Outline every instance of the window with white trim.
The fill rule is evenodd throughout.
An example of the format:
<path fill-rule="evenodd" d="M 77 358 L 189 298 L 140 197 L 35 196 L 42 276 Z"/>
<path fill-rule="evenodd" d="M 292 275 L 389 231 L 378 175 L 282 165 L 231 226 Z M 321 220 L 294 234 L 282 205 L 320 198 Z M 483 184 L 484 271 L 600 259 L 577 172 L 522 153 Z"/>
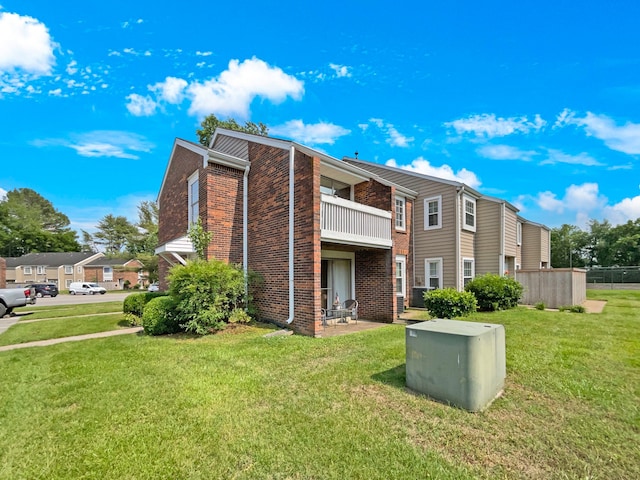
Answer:
<path fill-rule="evenodd" d="M 197 170 L 188 180 L 188 219 L 189 225 L 196 222 L 199 216 L 199 176 Z"/>
<path fill-rule="evenodd" d="M 32 267 L 30 266 L 25 266 L 24 269 L 24 274 L 27 275 L 31 275 L 32 273 Z"/>
<path fill-rule="evenodd" d="M 465 258 L 463 261 L 463 285 L 465 286 L 474 278 L 475 274 L 475 270 L 474 259 L 469 259 Z"/>
<path fill-rule="evenodd" d="M 70 286 L 73 280 L 71 279 L 67 279 L 65 280 L 66 288 L 68 289 Z"/>
<path fill-rule="evenodd" d="M 66 265 L 65 267 L 64 265 L 64 273 L 68 275 L 73 274 L 73 266 Z"/>
<path fill-rule="evenodd" d="M 442 258 L 432 258 L 428 259 L 425 259 L 425 270 L 427 282 L 427 287 L 430 289 L 435 289 L 442 288 L 443 283 L 442 278 L 443 265 Z"/>
<path fill-rule="evenodd" d="M 463 227 L 468 230 L 476 231 L 476 200 L 470 197 L 463 196 L 464 210 L 464 218 Z"/>
<path fill-rule="evenodd" d="M 442 227 L 442 196 L 435 196 L 437 197 L 426 198 L 424 201 L 424 217 L 424 229 L 427 230 L 433 229 L 437 229 Z"/>
<path fill-rule="evenodd" d="M 517 231 L 516 229 L 517 244 L 519 247 L 522 243 L 522 223 L 518 222 L 517 223 Z"/>
<path fill-rule="evenodd" d="M 401 296 L 406 296 L 406 256 L 402 255 L 398 255 L 396 258 L 396 270 L 395 274 L 396 282 L 396 295 Z"/>
<path fill-rule="evenodd" d="M 395 225 L 396 229 L 404 231 L 406 228 L 406 222 L 405 207 L 406 203 L 405 198 L 401 197 L 395 197 L 395 211 L 396 215 L 395 220 Z"/>
<path fill-rule="evenodd" d="M 113 279 L 113 271 L 112 267 L 103 267 L 103 281 L 112 281 Z"/>
<path fill-rule="evenodd" d="M 45 273 L 45 267 L 43 266 L 37 266 L 37 274 L 39 274 L 40 275 Z"/>

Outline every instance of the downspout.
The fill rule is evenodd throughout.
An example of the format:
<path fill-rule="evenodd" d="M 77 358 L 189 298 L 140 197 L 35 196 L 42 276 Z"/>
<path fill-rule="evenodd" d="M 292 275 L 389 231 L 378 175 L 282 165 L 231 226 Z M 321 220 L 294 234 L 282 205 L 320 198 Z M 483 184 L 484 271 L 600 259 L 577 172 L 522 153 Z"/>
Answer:
<path fill-rule="evenodd" d="M 291 324 L 294 319 L 295 308 L 294 301 L 294 212 L 294 197 L 295 199 L 294 190 L 295 181 L 294 174 L 294 166 L 295 148 L 292 144 L 290 148 L 289 165 L 289 260 L 289 317 L 286 322 L 287 324 Z"/>
<path fill-rule="evenodd" d="M 243 180 L 243 268 L 245 280 L 245 295 L 248 295 L 248 177 L 250 168 L 250 164 L 247 164 L 244 171 Z"/>
<path fill-rule="evenodd" d="M 464 185 L 458 189 L 456 197 L 456 223 L 455 254 L 455 280 L 456 290 L 460 291 L 460 263 L 461 241 L 461 227 L 462 229 L 461 220 L 461 198 L 464 191 Z"/>

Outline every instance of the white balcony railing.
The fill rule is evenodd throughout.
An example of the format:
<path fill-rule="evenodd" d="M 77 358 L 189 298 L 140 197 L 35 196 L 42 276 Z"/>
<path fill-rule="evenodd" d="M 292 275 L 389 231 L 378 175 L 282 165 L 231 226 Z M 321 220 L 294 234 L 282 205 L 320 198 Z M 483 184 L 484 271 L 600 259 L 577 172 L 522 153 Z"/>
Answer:
<path fill-rule="evenodd" d="M 388 248 L 392 247 L 391 224 L 391 212 L 372 207 L 329 195 L 322 194 L 321 201 L 320 221 L 321 225 L 321 240 L 354 245 L 369 246 Z"/>

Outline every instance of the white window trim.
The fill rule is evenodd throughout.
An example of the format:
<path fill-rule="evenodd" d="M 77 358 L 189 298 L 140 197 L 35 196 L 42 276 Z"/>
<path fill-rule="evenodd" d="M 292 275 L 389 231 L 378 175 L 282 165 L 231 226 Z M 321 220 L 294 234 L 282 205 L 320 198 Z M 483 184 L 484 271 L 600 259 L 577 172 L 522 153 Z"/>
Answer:
<path fill-rule="evenodd" d="M 522 224 L 521 222 L 517 222 L 517 226 L 516 235 L 517 244 L 519 247 L 522 243 Z"/>
<path fill-rule="evenodd" d="M 402 231 L 406 231 L 406 198 L 399 196 L 395 196 L 396 221 L 395 226 L 396 230 Z M 397 212 L 398 208 L 398 203 L 400 200 L 402 207 L 402 221 L 400 225 L 398 223 L 398 216 Z"/>
<path fill-rule="evenodd" d="M 113 281 L 113 268 L 111 267 L 103 267 L 103 281 Z"/>
<path fill-rule="evenodd" d="M 37 266 L 36 274 L 40 275 L 44 274 L 46 270 L 44 266 Z"/>
<path fill-rule="evenodd" d="M 195 183 L 199 183 L 199 171 L 195 171 L 188 179 L 187 185 L 188 189 L 188 224 L 190 225 L 193 223 L 197 222 L 197 218 L 193 218 L 192 206 L 194 202 L 192 202 L 192 185 Z M 200 195 L 199 188 L 199 184 L 198 187 L 198 196 Z M 199 210 L 199 199 L 198 197 L 198 210 Z"/>
<path fill-rule="evenodd" d="M 438 229 L 442 228 L 442 195 L 426 198 L 424 200 L 424 230 L 431 230 Z M 428 209 L 429 202 L 433 201 L 437 201 L 438 207 L 438 223 L 435 225 L 429 227 L 429 207 Z"/>
<path fill-rule="evenodd" d="M 427 288 L 430 288 L 430 278 L 431 280 L 429 264 L 438 262 L 438 274 L 437 278 L 439 279 L 439 288 L 444 288 L 443 277 L 443 261 L 442 257 L 438 257 L 434 258 L 425 258 L 425 284 Z"/>
<path fill-rule="evenodd" d="M 25 266 L 24 269 L 24 274 L 27 275 L 31 275 L 32 273 L 32 267 L 30 266 Z"/>
<path fill-rule="evenodd" d="M 406 297 L 406 280 L 407 276 L 406 271 L 406 255 L 396 255 L 396 264 L 400 263 L 402 265 L 401 270 L 402 288 L 400 293 L 396 291 L 396 295 Z M 397 265 L 396 266 L 396 274 L 395 278 L 398 279 L 397 274 Z"/>
<path fill-rule="evenodd" d="M 67 275 L 72 275 L 73 273 L 73 266 L 67 265 L 65 265 L 64 268 L 64 274 Z"/>
<path fill-rule="evenodd" d="M 462 261 L 462 275 L 463 285 L 464 287 L 464 282 L 466 278 L 469 278 L 472 281 L 475 277 L 475 259 L 471 258 L 463 258 Z M 466 277 L 465 274 L 464 266 L 465 262 L 471 262 L 471 277 Z"/>
<path fill-rule="evenodd" d="M 462 211 L 463 219 L 463 229 L 475 232 L 477 225 L 477 208 L 476 199 L 466 195 L 463 195 L 463 213 Z M 474 225 L 468 225 L 466 219 L 467 215 L 466 208 L 467 202 L 473 203 L 473 211 Z"/>

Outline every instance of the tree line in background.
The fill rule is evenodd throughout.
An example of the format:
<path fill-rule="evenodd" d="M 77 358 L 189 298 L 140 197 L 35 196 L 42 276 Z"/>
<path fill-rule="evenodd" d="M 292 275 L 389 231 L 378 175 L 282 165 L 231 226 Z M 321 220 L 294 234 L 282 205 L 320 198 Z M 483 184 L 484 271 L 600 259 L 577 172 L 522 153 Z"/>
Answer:
<path fill-rule="evenodd" d="M 113 256 L 138 259 L 149 273 L 150 280 L 154 282 L 157 278 L 158 262 L 154 252 L 158 241 L 158 208 L 156 202 L 144 201 L 138 205 L 138 223 L 131 223 L 126 217 L 109 214 L 99 220 L 95 234 L 82 230 L 82 238 L 79 242 L 77 233 L 70 227 L 69 217 L 55 209 L 52 203 L 33 190 L 26 188 L 10 190 L 4 200 L 0 202 L 0 257 L 17 257 L 30 253 L 53 252 L 97 252 L 102 249 L 107 256 Z"/>
<path fill-rule="evenodd" d="M 625 266 L 640 266 L 640 217 L 634 221 L 629 220 L 624 224 L 613 226 L 607 221 L 590 220 L 588 224 L 588 230 L 583 230 L 575 226 L 566 224 L 551 230 L 551 265 L 556 268 L 571 267 L 602 267 Z"/>

